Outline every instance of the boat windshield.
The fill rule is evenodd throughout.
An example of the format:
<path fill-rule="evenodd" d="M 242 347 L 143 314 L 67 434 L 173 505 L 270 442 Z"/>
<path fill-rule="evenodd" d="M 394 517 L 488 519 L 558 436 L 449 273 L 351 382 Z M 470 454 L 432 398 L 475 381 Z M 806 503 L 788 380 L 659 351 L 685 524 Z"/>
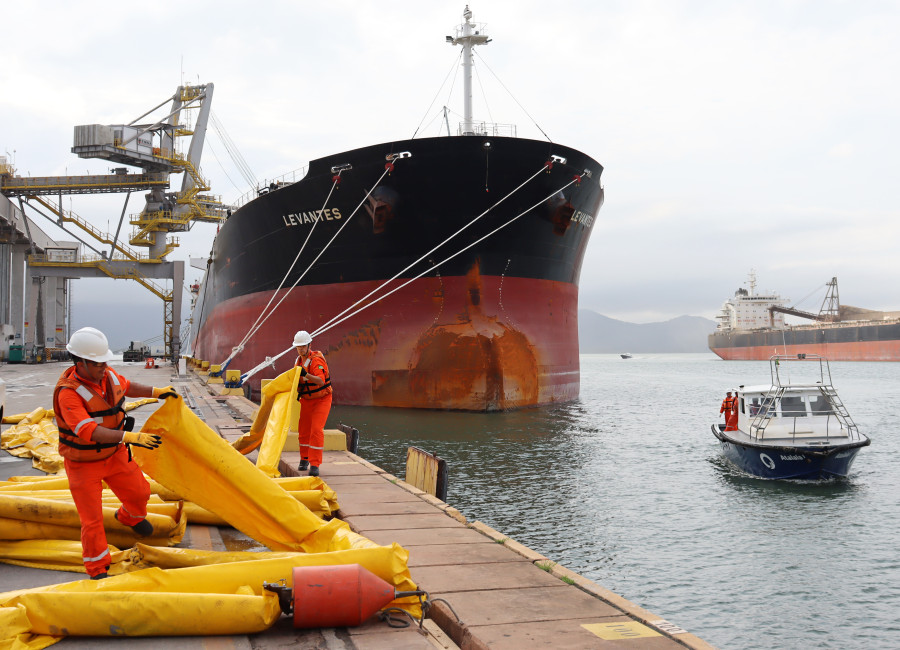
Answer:
<path fill-rule="evenodd" d="M 794 396 L 785 396 L 780 400 L 781 406 L 781 413 L 783 417 L 803 417 L 807 416 L 806 405 L 802 396 L 798 395 Z"/>
<path fill-rule="evenodd" d="M 809 395 L 810 410 L 813 415 L 828 414 L 832 413 L 834 410 L 833 404 L 827 395 Z"/>

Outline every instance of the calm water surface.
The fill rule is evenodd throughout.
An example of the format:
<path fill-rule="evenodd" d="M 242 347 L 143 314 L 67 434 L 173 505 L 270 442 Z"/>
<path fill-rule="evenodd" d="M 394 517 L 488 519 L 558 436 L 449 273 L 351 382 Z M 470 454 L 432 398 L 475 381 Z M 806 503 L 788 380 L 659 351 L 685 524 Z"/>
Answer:
<path fill-rule="evenodd" d="M 871 446 L 860 451 L 849 478 L 824 482 L 766 481 L 745 476 L 724 461 L 710 431 L 726 389 L 769 382 L 769 362 L 725 362 L 710 354 L 667 354 L 620 359 L 618 355 L 582 355 L 582 399 L 562 406 L 498 414 L 449 413 L 334 406 L 329 426 L 344 422 L 361 429 L 360 455 L 402 478 L 407 445 L 417 445 L 446 459 L 450 469 L 449 501 L 471 520 L 479 520 L 723 649 L 900 648 L 900 553 L 900 482 L 896 405 L 900 396 L 900 363 L 831 363 L 834 385 Z"/>

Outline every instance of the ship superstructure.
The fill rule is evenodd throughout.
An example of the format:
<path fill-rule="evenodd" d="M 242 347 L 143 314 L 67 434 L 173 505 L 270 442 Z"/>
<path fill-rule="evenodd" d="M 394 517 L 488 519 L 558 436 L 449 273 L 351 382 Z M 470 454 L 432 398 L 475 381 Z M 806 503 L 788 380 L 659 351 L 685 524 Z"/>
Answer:
<path fill-rule="evenodd" d="M 720 312 L 716 317 L 717 331 L 750 330 L 766 328 L 781 329 L 785 328 L 784 313 L 769 309 L 774 306 L 781 307 L 787 305 L 787 300 L 772 292 L 760 294 L 756 294 L 756 278 L 755 271 L 750 271 L 748 281 L 749 289 L 740 288 L 735 291 L 734 297 L 724 302 Z"/>

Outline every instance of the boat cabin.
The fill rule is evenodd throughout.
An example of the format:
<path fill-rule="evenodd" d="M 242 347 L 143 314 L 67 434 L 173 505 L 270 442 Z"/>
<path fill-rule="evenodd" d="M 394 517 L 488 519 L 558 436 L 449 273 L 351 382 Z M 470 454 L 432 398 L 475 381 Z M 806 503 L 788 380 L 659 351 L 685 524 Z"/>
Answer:
<path fill-rule="evenodd" d="M 738 391 L 738 429 L 757 439 L 794 438 L 800 436 L 807 438 L 831 438 L 848 436 L 846 421 L 841 411 L 842 407 L 832 387 L 818 383 L 810 385 L 785 387 L 781 386 L 765 386 L 741 387 Z"/>

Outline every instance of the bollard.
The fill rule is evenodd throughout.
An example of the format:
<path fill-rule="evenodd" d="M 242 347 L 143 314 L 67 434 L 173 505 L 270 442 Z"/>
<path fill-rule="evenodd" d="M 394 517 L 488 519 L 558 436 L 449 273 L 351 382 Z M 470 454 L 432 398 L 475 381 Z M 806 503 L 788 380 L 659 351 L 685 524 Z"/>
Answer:
<path fill-rule="evenodd" d="M 209 365 L 208 374 L 208 384 L 220 383 L 224 383 L 224 380 L 221 375 L 222 372 L 220 364 Z"/>
<path fill-rule="evenodd" d="M 225 395 L 244 395 L 244 389 L 240 386 L 241 378 L 241 374 L 240 370 L 232 369 L 225 370 L 225 376 L 224 387 L 220 394 Z"/>

